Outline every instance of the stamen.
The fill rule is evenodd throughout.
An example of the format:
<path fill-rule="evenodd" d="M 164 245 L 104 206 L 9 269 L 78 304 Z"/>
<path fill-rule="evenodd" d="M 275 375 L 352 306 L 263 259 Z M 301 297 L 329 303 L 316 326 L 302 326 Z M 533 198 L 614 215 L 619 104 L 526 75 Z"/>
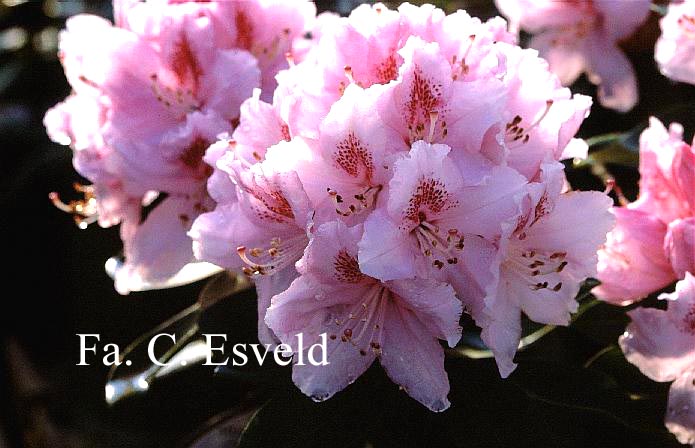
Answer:
<path fill-rule="evenodd" d="M 549 112 L 550 109 L 554 103 L 555 102 L 551 99 L 546 101 L 546 108 L 538 119 L 532 123 L 532 125 L 527 129 L 527 133 L 536 127 L 537 127 L 540 122 L 546 117 Z"/>
<path fill-rule="evenodd" d="M 248 265 L 243 268 L 243 272 L 248 276 L 259 275 L 271 275 L 297 261 L 301 256 L 308 242 L 306 235 L 300 234 L 284 241 L 279 238 L 272 238 L 267 248 L 255 248 L 249 249 L 244 246 L 240 246 L 236 249 L 237 253 L 243 262 Z"/>
<path fill-rule="evenodd" d="M 538 252 L 534 250 L 526 251 L 518 250 L 511 250 L 507 259 L 505 262 L 508 269 L 515 271 L 519 276 L 527 281 L 530 289 L 535 291 L 543 289 L 547 289 L 554 292 L 560 291 L 562 287 L 562 282 L 557 282 L 553 287 L 549 286 L 551 281 L 555 279 L 554 275 L 561 273 L 570 264 L 565 259 L 567 254 L 564 252 L 556 252 L 549 254 Z M 549 275 L 553 275 L 553 277 L 544 277 Z"/>
<path fill-rule="evenodd" d="M 200 106 L 192 90 L 188 88 L 184 91 L 181 87 L 173 89 L 161 83 L 157 74 L 153 74 L 149 77 L 152 82 L 151 88 L 157 100 L 182 117 L 189 113 L 198 110 Z"/>
<path fill-rule="evenodd" d="M 545 109 L 539 117 L 527 128 L 521 127 L 522 117 L 516 115 L 513 120 L 506 125 L 507 136 L 514 142 L 521 141 L 522 145 L 527 143 L 530 138 L 530 132 L 539 125 L 549 112 L 550 109 L 554 102 L 553 100 L 547 100 Z"/>
<path fill-rule="evenodd" d="M 375 186 L 368 186 L 363 192 L 355 194 L 352 198 L 357 202 L 346 203 L 345 198 L 332 188 L 327 188 L 327 193 L 336 202 L 336 213 L 341 216 L 346 217 L 360 213 L 365 210 L 371 209 L 376 203 L 380 192 L 383 188 L 382 184 Z"/>
<path fill-rule="evenodd" d="M 390 299 L 390 291 L 384 285 L 377 281 L 374 281 L 373 285 L 368 291 L 362 303 L 355 304 L 353 309 L 348 314 L 349 318 L 346 321 L 334 320 L 335 325 L 338 327 L 337 332 L 340 336 L 341 341 L 350 344 L 357 349 L 362 356 L 366 356 L 367 352 L 370 351 L 378 356 L 381 354 L 381 323 L 383 322 L 385 310 L 385 301 Z M 355 334 L 355 322 L 359 322 L 362 326 L 359 333 Z M 332 340 L 337 339 L 337 334 L 333 333 L 329 336 Z"/>
<path fill-rule="evenodd" d="M 347 65 L 344 68 L 344 72 L 346 77 L 347 77 L 351 84 L 354 84 L 355 82 L 351 66 Z"/>
<path fill-rule="evenodd" d="M 459 235 L 458 229 L 449 229 L 444 235 L 440 234 L 439 227 L 423 219 L 418 226 L 414 230 L 414 235 L 419 248 L 425 257 L 434 257 L 432 264 L 438 269 L 442 269 L 445 264 L 453 265 L 458 263 L 458 252 L 464 249 L 464 237 Z"/>
<path fill-rule="evenodd" d="M 436 124 L 439 116 L 438 112 L 434 111 L 429 112 L 430 123 L 430 127 L 428 137 L 428 143 L 432 143 L 434 139 L 434 135 L 436 128 Z"/>
<path fill-rule="evenodd" d="M 629 204 L 629 200 L 625 196 L 622 190 L 613 177 L 606 173 L 603 180 L 606 187 L 603 194 L 608 194 L 612 191 L 615 192 L 617 198 L 621 206 L 626 206 Z"/>
<path fill-rule="evenodd" d="M 66 204 L 60 198 L 57 192 L 53 192 L 49 193 L 49 198 L 55 207 L 64 212 L 71 214 L 77 226 L 81 229 L 86 229 L 88 225 L 97 221 L 98 219 L 97 201 L 93 186 L 74 183 L 73 187 L 75 191 L 84 195 L 84 199 L 71 201 Z"/>
<path fill-rule="evenodd" d="M 296 65 L 294 57 L 292 53 L 288 51 L 288 52 L 285 53 L 285 57 L 289 67 L 293 67 Z"/>

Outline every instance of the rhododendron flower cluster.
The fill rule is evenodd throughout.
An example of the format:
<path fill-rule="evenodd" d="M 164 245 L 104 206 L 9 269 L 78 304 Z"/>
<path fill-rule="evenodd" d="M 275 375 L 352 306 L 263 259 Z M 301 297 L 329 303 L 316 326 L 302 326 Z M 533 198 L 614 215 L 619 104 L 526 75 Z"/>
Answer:
<path fill-rule="evenodd" d="M 638 89 L 636 77 L 630 62 L 619 47 L 619 42 L 629 37 L 648 18 L 651 2 L 647 0 L 616 1 L 612 0 L 585 0 L 567 1 L 545 0 L 496 0 L 497 7 L 510 21 L 513 28 L 523 30 L 534 35 L 529 46 L 539 50 L 542 57 L 548 60 L 552 71 L 567 85 L 573 83 L 582 73 L 586 73 L 590 81 L 598 87 L 598 99 L 603 106 L 622 112 L 631 110 L 638 101 Z"/>
<path fill-rule="evenodd" d="M 322 401 L 349 385 L 377 359 L 390 378 L 414 398 L 436 412 L 447 408 L 449 386 L 440 339 L 453 347 L 460 338 L 459 318 L 465 309 L 483 329 L 482 336 L 495 355 L 503 377 L 515 368 L 513 358 L 520 341 L 522 312 L 537 322 L 566 325 L 577 306 L 575 296 L 583 279 L 596 274 L 596 253 L 612 226 L 611 201 L 604 193 L 568 191 L 561 159 L 586 154 L 586 145 L 573 137 L 589 110 L 590 99 L 563 88 L 536 51 L 519 49 L 501 18 L 483 22 L 461 11 L 448 15 L 430 5 L 420 7 L 404 4 L 396 11 L 379 4 L 359 7 L 347 18 L 326 17 L 320 42 L 299 63 L 280 73 L 271 104 L 258 92 L 241 106 L 240 124 L 234 133 L 211 146 L 204 158 L 214 170 L 207 184 L 216 209 L 198 216 L 190 232 L 197 258 L 231 269 L 242 269 L 255 280 L 259 299 L 259 338 L 266 343 L 292 343 L 300 332 L 308 346 L 327 333 L 329 366 L 293 366 L 293 380 L 305 394 Z"/>
<path fill-rule="evenodd" d="M 662 294 L 659 298 L 668 302 L 668 309 L 638 308 L 628 313 L 633 320 L 620 340 L 620 344 L 627 359 L 638 367 L 645 375 L 654 380 L 662 382 L 673 381 L 670 391 L 665 421 L 667 428 L 684 444 L 695 444 L 695 276 L 688 271 L 684 278 L 676 284 L 675 292 L 668 294 Z"/>
<path fill-rule="evenodd" d="M 687 0 L 680 2 L 673 2 L 669 4 L 667 13 L 660 21 L 662 33 L 656 45 L 655 52 L 655 58 L 663 74 L 675 80 L 695 84 L 695 41 L 692 37 L 695 33 L 695 1 Z"/>
<path fill-rule="evenodd" d="M 121 223 L 121 236 L 124 243 L 125 264 L 116 274 L 116 288 L 123 292 L 170 278 L 194 259 L 187 233 L 194 218 L 214 204 L 206 193 L 206 181 L 212 170 L 201 160 L 206 149 L 220 133 L 232 131 L 239 119 L 239 106 L 260 86 L 270 97 L 275 86 L 274 74 L 287 66 L 286 52 L 299 59 L 307 52 L 304 32 L 312 27 L 315 9 L 312 3 L 301 1 L 272 0 L 195 2 L 154 0 L 150 1 L 116 0 L 114 4 L 115 25 L 96 16 L 80 15 L 68 19 L 66 30 L 61 33 L 59 55 L 73 91 L 71 96 L 46 114 L 45 123 L 52 140 L 73 146 L 76 170 L 94 184 L 86 190 L 86 201 L 63 205 L 53 196 L 57 204 L 76 213 L 83 224 L 97 220 L 102 227 Z"/>
<path fill-rule="evenodd" d="M 640 194 L 638 200 L 624 207 L 618 207 L 613 210 L 616 217 L 616 228 L 609 234 L 607 243 L 599 253 L 598 277 L 602 284 L 593 290 L 599 298 L 615 304 L 627 305 L 665 287 L 679 279 L 683 279 L 687 272 L 695 273 L 695 149 L 683 141 L 683 127 L 675 123 L 667 130 L 659 120 L 652 118 L 649 127 L 640 136 Z"/>

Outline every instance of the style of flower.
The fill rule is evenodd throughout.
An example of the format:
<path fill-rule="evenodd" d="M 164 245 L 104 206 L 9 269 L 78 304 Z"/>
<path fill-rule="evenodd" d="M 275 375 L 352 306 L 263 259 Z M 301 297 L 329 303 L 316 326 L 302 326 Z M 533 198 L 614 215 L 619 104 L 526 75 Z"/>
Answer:
<path fill-rule="evenodd" d="M 287 65 L 285 57 L 310 23 L 314 13 L 313 3 L 277 0 L 192 2 L 157 1 L 137 2 L 128 0 L 114 2 L 115 26 L 96 16 L 80 15 L 68 20 L 66 30 L 61 33 L 59 56 L 74 92 L 68 99 L 48 112 L 44 120 L 49 134 L 56 142 L 72 145 L 76 169 L 93 183 L 89 198 L 70 206 L 53 197 L 57 205 L 76 214 L 84 224 L 98 220 L 102 227 L 122 223 L 121 236 L 124 242 L 125 264 L 115 273 L 116 287 L 122 293 L 167 281 L 194 259 L 190 239 L 186 235 L 194 219 L 213 204 L 204 188 L 211 169 L 202 159 L 206 149 L 221 133 L 232 132 L 238 122 L 240 104 L 251 96 L 254 88 L 261 87 L 272 92 L 276 72 Z M 88 209 L 92 214 L 86 215 L 84 203 L 95 200 L 97 205 Z"/>
<path fill-rule="evenodd" d="M 695 84 L 695 3 L 691 0 L 686 0 L 679 2 L 673 2 L 669 3 L 667 14 L 659 21 L 662 33 L 655 46 L 655 59 L 662 73 L 666 76 L 677 81 Z"/>
<path fill-rule="evenodd" d="M 599 253 L 598 279 L 603 283 L 592 291 L 600 298 L 615 304 L 625 305 L 641 299 L 684 277 L 686 272 L 695 272 L 695 151 L 693 147 L 683 142 L 683 128 L 677 124 L 672 124 L 668 130 L 656 118 L 652 118 L 649 127 L 640 136 L 640 194 L 638 199 L 626 207 L 613 209 L 617 219 L 617 226 L 609 235 L 607 243 Z"/>
<path fill-rule="evenodd" d="M 695 444 L 695 276 L 689 272 L 676 285 L 675 293 L 663 294 L 658 298 L 668 302 L 667 311 L 651 308 L 638 308 L 628 313 L 632 320 L 625 333 L 620 339 L 620 345 L 627 359 L 636 366 L 647 376 L 655 381 L 664 382 L 674 381 L 670 390 L 665 421 L 666 427 L 684 444 Z"/>
<path fill-rule="evenodd" d="M 638 101 L 637 81 L 630 62 L 619 47 L 620 41 L 629 37 L 648 18 L 651 2 L 647 0 L 638 0 L 626 2 L 607 0 L 581 0 L 565 1 L 543 0 L 496 0 L 497 7 L 510 21 L 513 30 L 523 30 L 534 35 L 529 46 L 538 49 L 542 57 L 548 61 L 552 70 L 566 86 L 571 84 L 583 73 L 587 74 L 589 81 L 598 86 L 598 99 L 603 106 L 625 113 L 633 108 Z"/>

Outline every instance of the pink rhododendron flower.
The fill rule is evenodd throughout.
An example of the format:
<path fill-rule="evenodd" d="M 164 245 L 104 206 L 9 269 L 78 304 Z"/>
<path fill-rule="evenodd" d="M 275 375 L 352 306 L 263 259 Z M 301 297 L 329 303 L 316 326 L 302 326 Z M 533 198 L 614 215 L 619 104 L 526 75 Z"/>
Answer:
<path fill-rule="evenodd" d="M 187 233 L 195 217 L 213 204 L 206 191 L 206 181 L 212 170 L 202 159 L 206 149 L 221 133 L 232 132 L 239 119 L 241 104 L 259 87 L 272 93 L 275 73 L 287 66 L 285 56 L 313 25 L 314 5 L 308 2 L 267 0 L 249 1 L 176 2 L 155 0 L 146 2 L 116 1 L 114 5 L 115 26 L 98 17 L 82 15 L 71 18 L 61 35 L 59 55 L 74 93 L 64 102 L 47 113 L 45 123 L 50 136 L 56 141 L 74 147 L 76 169 L 93 183 L 89 199 L 95 200 L 99 223 L 104 227 L 120 223 L 126 264 L 116 272 L 116 288 L 124 293 L 147 284 L 165 281 L 194 259 Z M 153 193 L 160 196 L 150 213 L 142 210 L 152 202 Z"/>
<path fill-rule="evenodd" d="M 664 248 L 669 257 L 672 267 L 678 278 L 683 278 L 686 272 L 695 272 L 695 218 L 690 218 L 686 219 L 679 219 L 674 221 L 669 224 L 669 229 L 664 244 Z"/>
<path fill-rule="evenodd" d="M 663 75 L 678 81 L 695 84 L 695 42 L 692 37 L 695 32 L 695 2 L 691 0 L 686 0 L 678 2 L 671 2 L 668 7 L 668 13 L 659 21 L 662 33 L 656 45 L 655 52 L 655 59 Z"/>
<path fill-rule="evenodd" d="M 357 244 L 362 234 L 361 225 L 349 228 L 339 220 L 318 227 L 302 259 L 297 266 L 300 275 L 287 290 L 274 297 L 266 316 L 266 321 L 283 342 L 292 345 L 300 332 L 312 343 L 317 342 L 321 333 L 328 334 L 329 366 L 294 365 L 293 379 L 302 391 L 316 400 L 324 400 L 353 382 L 378 358 L 389 377 L 409 394 L 433 411 L 441 411 L 448 408 L 449 383 L 444 367 L 444 352 L 437 339 L 445 340 L 452 348 L 458 341 L 461 334 L 459 323 L 462 307 L 451 286 L 431 279 L 412 278 L 383 282 L 360 272 Z"/>
<path fill-rule="evenodd" d="M 613 211 L 616 218 L 616 227 L 608 236 L 606 244 L 599 252 L 598 276 L 603 283 L 594 289 L 593 293 L 603 299 L 619 305 L 627 305 L 671 284 L 674 280 L 675 275 L 664 248 L 664 239 L 666 235 L 667 227 L 660 219 L 642 211 L 617 206 Z"/>
<path fill-rule="evenodd" d="M 695 276 L 687 272 L 684 278 L 676 284 L 675 293 L 663 294 L 658 298 L 668 301 L 668 309 L 664 311 L 651 308 L 639 308 L 628 313 L 633 321 L 628 327 L 626 333 L 620 339 L 620 345 L 627 359 L 634 364 L 647 376 L 656 381 L 674 381 L 671 387 L 665 421 L 667 427 L 683 444 L 695 444 L 695 344 Z"/>
<path fill-rule="evenodd" d="M 605 241 L 606 235 L 613 226 L 613 220 L 609 210 L 613 202 L 605 194 L 597 192 L 569 192 L 561 194 L 564 177 L 561 164 L 544 165 L 544 183 L 531 185 L 529 194 L 520 215 L 505 224 L 497 255 L 495 280 L 486 287 L 485 312 L 483 319 L 483 339 L 493 351 L 503 376 L 507 376 L 516 367 L 512 361 L 521 337 L 520 312 L 524 313 L 533 321 L 556 325 L 569 325 L 571 313 L 576 312 L 578 304 L 574 299 L 584 278 L 596 276 L 597 250 Z M 570 229 L 567 222 L 577 223 L 586 222 L 587 227 L 576 225 Z M 587 226 L 593 226 L 592 231 L 588 231 Z"/>
<path fill-rule="evenodd" d="M 625 305 L 640 299 L 682 278 L 687 271 L 695 273 L 695 151 L 693 147 L 683 142 L 683 128 L 677 124 L 672 124 L 668 130 L 656 119 L 652 117 L 649 127 L 640 136 L 640 194 L 638 200 L 623 208 L 616 208 L 617 226 L 609 236 L 607 244 L 599 253 L 599 267 L 598 278 L 603 283 L 593 291 L 601 299 L 617 304 Z"/>
<path fill-rule="evenodd" d="M 601 193 L 562 193 L 565 180 L 561 158 L 580 156 L 587 146 L 573 137 L 588 111 L 592 100 L 564 89 L 535 50 L 519 49 L 499 17 L 483 23 L 461 11 L 447 16 L 435 7 L 404 4 L 395 11 L 379 5 L 358 7 L 348 18 L 330 18 L 330 26 L 321 27 L 321 40 L 302 61 L 280 73 L 271 105 L 257 93 L 241 106 L 240 126 L 229 136 L 210 147 L 204 159 L 214 170 L 208 181 L 209 194 L 217 203 L 215 209 L 198 217 L 190 232 L 197 258 L 236 270 L 242 264 L 258 285 L 259 311 L 259 336 L 263 341 L 292 342 L 298 332 L 313 340 L 325 332 L 331 337 L 328 366 L 294 365 L 293 379 L 303 392 L 317 399 L 325 399 L 352 383 L 377 357 L 389 376 L 417 400 L 436 411 L 446 409 L 448 386 L 439 339 L 455 344 L 459 337 L 458 318 L 463 308 L 473 316 L 497 355 L 503 375 L 509 374 L 519 338 L 507 337 L 518 329 L 523 311 L 540 322 L 566 324 L 580 283 L 594 273 L 597 251 L 612 223 L 609 199 Z M 524 263 L 547 263 L 537 274 Z M 522 261 L 521 252 L 535 253 L 531 260 Z M 514 297 L 509 285 L 524 291 Z M 570 220 L 578 224 L 570 231 L 565 226 Z M 500 316 L 498 309 L 514 311 Z"/>
<path fill-rule="evenodd" d="M 638 100 L 637 82 L 632 66 L 617 44 L 622 40 L 629 37 L 648 17 L 650 9 L 650 0 L 617 1 L 611 0 L 587 0 L 565 1 L 543 0 L 496 0 L 497 7 L 510 20 L 513 30 L 521 29 L 534 35 L 529 46 L 538 49 L 543 57 L 549 62 L 552 71 L 558 75 L 564 85 L 568 85 L 574 82 L 582 73 L 586 73 L 590 81 L 598 86 L 599 102 L 606 107 L 625 112 L 633 108 Z"/>
<path fill-rule="evenodd" d="M 264 343 L 273 343 L 274 339 L 262 320 L 272 297 L 287 288 L 296 275 L 294 264 L 301 257 L 308 242 L 307 233 L 311 211 L 310 204 L 294 168 L 281 154 L 291 151 L 285 143 L 270 148 L 266 161 L 248 167 L 241 161 L 233 159 L 234 153 L 225 153 L 217 161 L 215 166 L 229 174 L 237 190 L 237 196 L 226 196 L 228 184 L 214 185 L 212 176 L 210 185 L 211 193 L 218 201 L 218 205 L 213 212 L 200 215 L 190 232 L 194 240 L 194 250 L 199 257 L 229 268 L 243 269 L 249 275 L 255 275 L 259 301 L 259 336 Z M 200 244 L 200 240 L 215 244 Z M 232 252 L 229 248 L 236 248 L 236 253 Z M 277 158 L 272 156 L 276 153 L 280 153 Z"/>

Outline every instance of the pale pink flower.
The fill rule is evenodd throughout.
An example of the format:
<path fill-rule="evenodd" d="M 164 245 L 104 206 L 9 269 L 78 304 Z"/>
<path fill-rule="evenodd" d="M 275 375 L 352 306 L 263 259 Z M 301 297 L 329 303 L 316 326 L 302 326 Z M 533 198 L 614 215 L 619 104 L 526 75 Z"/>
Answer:
<path fill-rule="evenodd" d="M 410 37 L 399 53 L 403 60 L 397 80 L 388 84 L 378 104 L 378 111 L 388 125 L 401 134 L 406 143 L 424 139 L 436 143 L 445 143 L 453 148 L 452 158 L 467 157 L 477 153 L 497 164 L 504 161 L 531 180 L 536 177 L 541 163 L 546 160 L 585 156 L 586 145 L 572 138 L 588 114 L 591 103 L 590 98 L 580 95 L 572 96 L 569 89 L 563 88 L 534 50 L 527 50 L 502 42 L 495 44 L 493 53 L 502 61 L 492 75 L 471 78 L 447 57 L 442 46 L 436 42 L 428 43 L 417 37 Z"/>
<path fill-rule="evenodd" d="M 298 135 L 316 138 L 319 123 L 326 116 L 331 105 L 339 99 L 348 85 L 354 83 L 364 88 L 377 84 L 386 84 L 396 79 L 403 59 L 399 51 L 413 35 L 429 42 L 439 42 L 446 51 L 446 60 L 452 64 L 451 72 L 469 73 L 468 78 L 472 79 L 482 71 L 490 76 L 481 66 L 483 60 L 495 66 L 498 62 L 489 52 L 494 42 L 502 41 L 513 42 L 513 37 L 507 33 L 500 18 L 483 23 L 478 18 L 472 18 L 463 11 L 447 16 L 440 10 L 431 5 L 415 6 L 405 3 L 396 11 L 390 10 L 382 4 L 362 5 L 355 9 L 348 18 L 337 19 L 323 32 L 321 40 L 317 46 L 307 57 L 305 62 L 294 67 L 282 76 L 281 83 L 293 84 L 292 102 L 288 106 L 288 122 Z M 458 32 L 462 29 L 468 30 L 465 39 L 460 39 Z"/>
<path fill-rule="evenodd" d="M 389 167 L 397 154 L 406 152 L 409 148 L 396 132 L 384 124 L 376 111 L 376 102 L 384 91 L 379 85 L 365 90 L 353 84 L 347 87 L 341 100 L 335 103 L 320 126 L 320 137 L 314 144 L 314 158 L 300 169 L 298 173 L 316 209 L 314 220 L 318 223 L 340 219 L 351 225 L 363 221 L 376 204 L 391 175 Z"/>
<path fill-rule="evenodd" d="M 274 339 L 263 322 L 263 317 L 272 297 L 285 290 L 297 275 L 293 264 L 301 258 L 308 241 L 307 233 L 312 212 L 311 205 L 293 166 L 286 156 L 292 151 L 291 143 L 284 142 L 271 148 L 265 161 L 248 167 L 243 161 L 235 159 L 232 152 L 225 153 L 215 160 L 215 145 L 210 161 L 215 161 L 216 169 L 219 173 L 214 173 L 208 186 L 218 205 L 213 211 L 203 214 L 197 218 L 189 233 L 194 242 L 193 247 L 197 257 L 229 269 L 242 270 L 250 276 L 255 276 L 258 295 L 259 319 L 259 337 L 263 343 L 273 343 Z M 236 195 L 230 194 L 232 181 L 236 188 Z M 229 181 L 223 178 L 225 173 Z"/>
<path fill-rule="evenodd" d="M 568 88 L 563 88 L 558 78 L 549 70 L 546 62 L 540 58 L 535 50 L 523 49 L 511 44 L 499 43 L 497 47 L 503 49 L 502 56 L 504 61 L 505 75 L 502 79 L 507 93 L 502 109 L 505 125 L 503 131 L 503 144 L 487 139 L 484 144 L 483 151 L 492 160 L 497 158 L 506 159 L 507 163 L 531 180 L 537 180 L 541 164 L 548 161 L 575 158 L 586 158 L 588 147 L 584 141 L 574 137 L 585 118 L 588 117 L 592 102 L 590 97 L 577 94 L 573 95 Z"/>
<path fill-rule="evenodd" d="M 616 228 L 609 236 L 607 244 L 599 253 L 599 267 L 598 278 L 603 284 L 593 290 L 598 297 L 615 304 L 625 305 L 641 299 L 683 277 L 686 271 L 695 271 L 695 230 L 693 224 L 695 217 L 695 150 L 683 141 L 683 127 L 675 123 L 667 130 L 659 120 L 652 118 L 649 126 L 640 137 L 640 193 L 638 199 L 624 208 L 616 208 L 615 213 L 618 219 Z"/>
<path fill-rule="evenodd" d="M 664 75 L 675 80 L 695 84 L 695 37 L 695 2 L 690 0 L 669 3 L 667 14 L 659 21 L 662 33 L 656 44 L 655 53 L 655 59 Z"/>
<path fill-rule="evenodd" d="M 648 377 L 659 382 L 675 381 L 671 387 L 665 422 L 668 429 L 675 434 L 680 442 L 686 444 L 695 444 L 695 376 L 695 277 L 690 273 L 686 273 L 684 278 L 676 284 L 675 293 L 663 294 L 658 298 L 668 301 L 668 309 L 638 308 L 628 313 L 632 320 L 625 333 L 620 339 L 620 345 L 627 359 L 634 364 Z"/>
<path fill-rule="evenodd" d="M 353 382 L 378 358 L 389 377 L 410 395 L 433 411 L 444 411 L 450 404 L 447 398 L 449 383 L 444 367 L 444 351 L 437 340 L 445 340 L 451 347 L 457 343 L 461 334 L 459 319 L 462 310 L 451 286 L 429 279 L 414 278 L 384 282 L 364 274 L 359 268 L 357 244 L 362 234 L 361 225 L 349 228 L 343 222 L 337 221 L 319 226 L 298 267 L 301 276 L 285 291 L 274 297 L 265 320 L 283 342 L 296 347 L 296 335 L 301 332 L 306 346 L 320 341 L 320 334 L 327 333 L 329 365 L 294 364 L 293 380 L 303 392 L 318 401 L 327 399 Z"/>
<path fill-rule="evenodd" d="M 534 35 L 529 47 L 538 49 L 543 57 L 548 60 L 552 71 L 558 75 L 563 84 L 568 85 L 574 82 L 582 73 L 586 73 L 590 81 L 598 86 L 599 102 L 606 107 L 625 112 L 633 108 L 638 100 L 637 80 L 630 62 L 619 47 L 619 42 L 629 37 L 648 17 L 650 9 L 650 0 L 619 1 L 609 0 L 579 0 L 565 1 L 543 0 L 496 0 L 497 7 L 510 20 L 513 30 L 521 29 Z"/>
<path fill-rule="evenodd" d="M 401 156 L 394 164 L 393 175 L 385 195 L 385 202 L 366 219 L 364 236 L 360 243 L 360 269 L 367 274 L 385 280 L 415 277 L 459 277 L 481 265 L 475 258 L 462 255 L 476 250 L 464 251 L 467 240 L 492 239 L 501 233 L 501 223 L 518 212 L 520 198 L 526 185 L 526 179 L 508 167 L 481 168 L 479 172 L 461 172 L 450 156 L 449 146 L 416 141 L 410 152 Z"/>
<path fill-rule="evenodd" d="M 76 169 L 94 184 L 86 201 L 95 200 L 99 223 L 104 226 L 122 223 L 121 234 L 124 243 L 125 263 L 116 273 L 116 287 L 122 294 L 149 284 L 163 283 L 194 259 L 190 240 L 186 235 L 194 218 L 213 204 L 204 188 L 211 169 L 202 159 L 206 149 L 221 133 L 232 132 L 239 119 L 239 106 L 259 86 L 272 93 L 277 71 L 287 66 L 286 55 L 311 25 L 315 7 L 310 2 L 273 0 L 209 2 L 137 1 L 123 0 L 114 3 L 115 26 L 99 17 L 84 15 L 71 18 L 61 35 L 59 55 L 74 94 L 46 115 L 46 125 L 52 139 L 74 147 Z M 153 210 L 143 211 L 143 207 L 152 203 Z M 161 200 L 151 203 L 157 193 Z M 71 207 L 56 202 L 64 209 Z M 86 217 L 85 222 L 96 218 Z"/>
<path fill-rule="evenodd" d="M 404 61 L 398 72 L 398 79 L 388 84 L 378 104 L 378 111 L 384 122 L 398 132 L 406 142 L 411 143 L 420 140 L 446 144 L 457 147 L 455 154 L 476 153 L 480 151 L 485 133 L 501 118 L 502 98 L 506 92 L 502 83 L 492 81 L 488 78 L 457 82 L 457 77 L 452 72 L 451 60 L 446 58 L 437 42 L 428 43 L 418 37 L 410 37 L 402 48 L 398 52 L 399 58 Z"/>
<path fill-rule="evenodd" d="M 290 129 L 281 116 L 280 105 L 282 100 L 280 96 L 281 90 L 277 88 L 272 104 L 267 103 L 260 99 L 261 91 L 255 88 L 252 97 L 246 100 L 241 106 L 240 122 L 232 135 L 232 139 L 237 157 L 250 165 L 265 159 L 266 149 L 282 141 L 291 141 Z"/>
<path fill-rule="evenodd" d="M 297 64 L 278 74 L 272 105 L 256 95 L 243 104 L 238 130 L 211 147 L 204 160 L 214 168 L 207 187 L 217 203 L 215 211 L 199 216 L 190 232 L 197 257 L 233 269 L 243 262 L 259 288 L 259 315 L 282 342 L 290 342 L 298 331 L 316 338 L 322 329 L 335 326 L 325 316 L 335 316 L 340 323 L 333 333 L 335 365 L 324 369 L 295 365 L 294 380 L 305 393 L 323 400 L 355 380 L 378 355 L 388 374 L 412 396 L 434 410 L 446 409 L 447 385 L 437 339 L 452 341 L 454 319 L 444 324 L 419 302 L 427 290 L 434 305 L 454 316 L 453 303 L 469 312 L 494 343 L 509 343 L 504 333 L 515 332 L 525 309 L 542 322 L 566 324 L 580 283 L 594 273 L 596 252 L 611 224 L 607 197 L 599 193 L 560 194 L 566 183 L 560 158 L 580 156 L 587 146 L 573 137 L 589 110 L 590 99 L 564 89 L 535 50 L 518 49 L 500 18 L 483 23 L 461 11 L 448 16 L 430 4 L 420 7 L 404 4 L 395 12 L 382 5 L 360 6 L 347 18 L 329 17 L 320 29 L 321 41 Z M 502 289 L 487 290 L 501 278 L 512 278 L 528 289 L 530 279 L 513 277 L 517 252 L 533 249 L 518 241 L 525 228 L 539 252 L 563 272 L 543 273 L 538 293 L 521 304 Z M 282 196 L 291 204 L 302 204 L 282 226 L 268 225 L 254 217 L 245 204 L 261 196 L 268 205 Z M 397 322 L 375 340 L 369 327 L 347 328 L 342 315 L 367 308 L 366 320 L 386 318 L 380 312 L 413 318 Z M 254 193 L 246 177 L 260 171 L 270 180 L 275 172 L 293 182 L 276 185 L 274 197 Z M 332 263 L 341 243 L 348 252 L 351 284 Z M 508 374 L 516 346 L 495 345 L 503 374 Z M 408 357 L 397 357 L 401 350 L 417 353 L 427 348 L 412 373 L 399 370 Z M 585 222 L 563 238 L 560 231 L 569 219 Z M 554 301 L 545 314 L 532 298 L 537 296 Z M 380 293 L 399 298 L 382 308 Z M 495 312 L 498 306 L 514 310 L 502 320 Z M 268 329 L 259 324 L 260 338 L 272 337 Z M 282 250 L 269 245 L 277 236 Z M 523 220 L 536 212 L 539 219 Z M 578 220 L 579 213 L 592 219 Z"/>
<path fill-rule="evenodd" d="M 531 184 L 520 215 L 505 223 L 495 261 L 492 265 L 495 280 L 487 284 L 483 315 L 477 321 L 483 327 L 482 338 L 493 351 L 502 377 L 508 376 L 516 366 L 513 361 L 521 336 L 521 312 L 536 322 L 555 325 L 569 325 L 571 315 L 578 307 L 575 297 L 583 280 L 596 274 L 597 250 L 604 242 L 614 223 L 610 210 L 612 203 L 609 197 L 599 192 L 569 192 L 561 194 L 564 178 L 562 165 L 555 163 L 543 167 L 543 183 Z"/>

